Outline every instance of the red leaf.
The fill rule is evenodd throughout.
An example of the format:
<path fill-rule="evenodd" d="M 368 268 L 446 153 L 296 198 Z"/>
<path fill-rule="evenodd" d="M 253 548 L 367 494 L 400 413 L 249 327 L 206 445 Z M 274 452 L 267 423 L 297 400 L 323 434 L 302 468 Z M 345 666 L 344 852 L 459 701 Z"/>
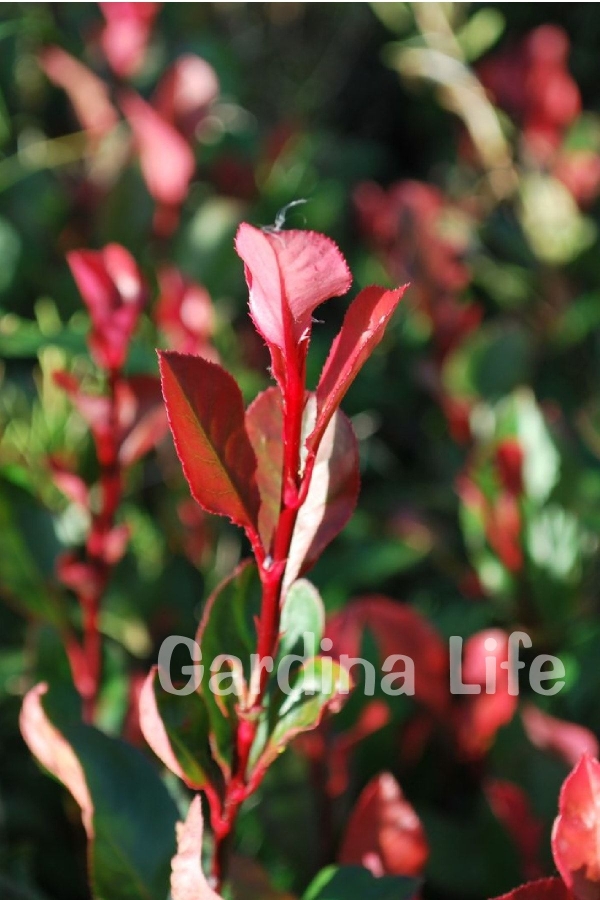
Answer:
<path fill-rule="evenodd" d="M 89 69 L 59 47 L 53 46 L 43 50 L 39 57 L 40 65 L 51 82 L 65 90 L 81 125 L 91 138 L 100 139 L 118 123 L 118 115 L 111 102 L 107 85 Z"/>
<path fill-rule="evenodd" d="M 141 275 L 133 257 L 120 245 L 110 244 L 99 251 L 82 250 L 70 252 L 66 257 L 80 293 L 89 310 L 93 326 L 90 341 L 92 353 L 98 365 L 109 370 L 121 368 L 125 360 L 128 346 L 145 300 L 145 289 Z"/>
<path fill-rule="evenodd" d="M 168 429 L 168 424 L 159 379 L 151 375 L 137 375 L 118 383 L 117 401 L 119 422 L 121 432 L 120 441 L 119 458 L 121 465 L 127 466 L 132 464 L 143 456 L 163 438 Z"/>
<path fill-rule="evenodd" d="M 561 879 L 557 877 L 536 880 L 523 885 L 500 897 L 494 898 L 494 900 L 572 900 L 571 895 Z"/>
<path fill-rule="evenodd" d="M 301 575 L 313 566 L 325 548 L 345 526 L 353 512 L 357 501 L 360 484 L 358 444 L 351 423 L 339 409 L 331 420 L 320 442 L 318 449 L 307 496 L 299 510 L 290 547 L 284 580 L 284 591 Z M 315 396 L 311 394 L 306 404 L 303 423 L 304 433 L 311 431 L 316 412 Z"/>
<path fill-rule="evenodd" d="M 196 795 L 190 805 L 185 822 L 177 824 L 177 839 L 178 851 L 172 861 L 171 888 L 171 894 L 172 900 L 222 900 L 221 896 L 215 893 L 210 887 L 207 880 L 202 871 L 201 863 L 203 820 L 200 796 Z"/>
<path fill-rule="evenodd" d="M 219 92 L 219 84 L 217 76 L 211 65 L 203 59 L 193 54 L 184 54 L 176 59 L 159 83 L 153 102 L 158 113 L 186 137 L 190 139 L 194 136 Z"/>
<path fill-rule="evenodd" d="M 462 679 L 465 684 L 480 684 L 481 690 L 480 694 L 463 695 L 456 698 L 458 702 L 454 717 L 454 725 L 459 752 L 464 759 L 476 759 L 488 752 L 499 728 L 508 723 L 512 719 L 518 704 L 518 697 L 508 694 L 508 671 L 499 665 L 508 659 L 508 635 L 500 629 L 487 629 L 477 633 L 467 640 L 464 646 L 462 666 Z M 496 657 L 496 686 L 493 693 L 486 693 L 486 657 Z"/>
<path fill-rule="evenodd" d="M 241 392 L 234 379 L 221 367 L 202 358 L 169 351 L 159 353 L 163 392 L 169 423 L 180 460 L 193 497 L 207 511 L 227 516 L 235 523 L 251 530 L 256 530 L 260 500 L 255 477 L 257 462 L 244 425 L 244 410 Z"/>
<path fill-rule="evenodd" d="M 381 595 L 373 595 L 354 600 L 344 609 L 334 615 L 327 624 L 326 634 L 333 642 L 332 654 L 339 658 L 342 653 L 352 657 L 360 656 L 363 633 L 368 629 L 376 640 L 382 661 L 394 654 L 402 654 L 415 660 L 415 695 L 423 704 L 441 715 L 449 714 L 448 667 L 448 652 L 445 643 L 425 617 L 408 605 L 399 603 Z"/>
<path fill-rule="evenodd" d="M 391 317 L 406 290 L 406 286 L 393 290 L 372 286 L 361 291 L 347 310 L 341 329 L 333 343 L 323 369 L 317 389 L 317 407 L 318 413 L 315 431 L 309 440 L 311 446 L 316 446 L 328 422 L 355 378 L 358 372 L 380 341 Z"/>
<path fill-rule="evenodd" d="M 256 479 L 260 497 L 260 507 L 258 519 L 258 529 L 264 549 L 269 550 L 280 512 L 283 458 L 283 416 L 281 394 L 277 387 L 271 387 L 259 394 L 246 411 L 246 429 L 257 460 Z"/>
<path fill-rule="evenodd" d="M 352 811 L 343 839 L 339 855 L 339 862 L 344 865 L 361 865 L 368 869 L 377 877 L 388 875 L 415 877 L 421 874 L 428 858 L 429 850 L 423 827 L 413 808 L 404 797 L 398 784 L 391 774 L 383 773 L 375 778 L 365 787 Z"/>
<path fill-rule="evenodd" d="M 48 719 L 42 705 L 41 698 L 48 690 L 48 686 L 42 683 L 31 689 L 24 698 L 19 721 L 21 733 L 31 752 L 41 764 L 66 786 L 80 807 L 84 826 L 89 840 L 93 838 L 93 819 L 94 807 L 82 766 L 70 745 Z"/>
<path fill-rule="evenodd" d="M 570 766 L 574 766 L 585 752 L 596 758 L 599 751 L 598 740 L 590 730 L 582 726 L 550 716 L 532 704 L 526 704 L 521 711 L 521 715 L 526 734 L 531 742 L 540 749 L 555 754 Z"/>
<path fill-rule="evenodd" d="M 128 77 L 134 74 L 142 65 L 153 22 L 161 4 L 156 2 L 103 2 L 99 4 L 106 22 L 100 38 L 101 46 L 110 65 L 114 72 L 121 77 Z"/>
<path fill-rule="evenodd" d="M 351 283 L 351 276 L 343 256 L 334 242 L 326 236 L 310 231 L 293 230 L 268 233 L 243 222 L 237 232 L 235 243 L 236 251 L 244 262 L 246 278 L 250 294 L 250 312 L 256 327 L 267 343 L 283 351 L 309 337 L 313 310 L 327 299 L 347 293 Z"/>
<path fill-rule="evenodd" d="M 125 523 L 114 527 L 103 537 L 102 546 L 102 555 L 104 559 L 109 566 L 115 566 L 121 559 L 126 551 L 130 536 L 130 529 Z"/>
<path fill-rule="evenodd" d="M 522 446 L 516 438 L 504 438 L 496 449 L 496 456 L 495 461 L 497 469 L 503 488 L 515 497 L 521 496 L 523 492 L 523 474 L 524 452 Z"/>
<path fill-rule="evenodd" d="M 144 100 L 134 92 L 127 92 L 121 96 L 120 104 L 132 130 L 139 155 L 141 170 L 149 192 L 156 201 L 168 207 L 178 207 L 184 201 L 195 170 L 195 157 L 188 143 L 177 130 Z"/>
<path fill-rule="evenodd" d="M 555 863 L 565 883 L 576 900 L 597 900 L 600 894 L 600 762 L 585 754 L 567 777 L 562 786 L 559 799 L 559 814 L 554 823 L 552 834 L 552 849 Z"/>
<path fill-rule="evenodd" d="M 210 296 L 206 288 L 185 278 L 179 270 L 173 266 L 163 266 L 159 271 L 158 277 L 160 289 L 160 294 L 156 310 L 156 320 L 159 327 L 167 337 L 171 348 L 184 353 L 198 353 L 215 362 L 217 354 L 210 342 L 214 329 L 214 311 Z"/>

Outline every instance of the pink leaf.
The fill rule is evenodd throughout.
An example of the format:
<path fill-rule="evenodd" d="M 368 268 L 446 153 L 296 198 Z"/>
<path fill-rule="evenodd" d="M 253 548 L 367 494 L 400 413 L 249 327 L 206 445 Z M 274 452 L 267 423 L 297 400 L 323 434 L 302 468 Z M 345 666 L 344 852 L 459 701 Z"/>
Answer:
<path fill-rule="evenodd" d="M 89 840 L 93 837 L 93 820 L 94 807 L 82 767 L 70 745 L 48 719 L 42 705 L 41 698 L 48 690 L 48 686 L 42 682 L 30 690 L 24 698 L 19 721 L 22 735 L 30 750 L 39 762 L 43 766 L 65 785 L 80 807 L 84 826 Z"/>
<path fill-rule="evenodd" d="M 429 854 L 428 843 L 421 823 L 413 808 L 404 797 L 398 784 L 391 774 L 383 773 L 375 778 L 365 787 L 353 809 L 343 837 L 338 861 L 345 865 L 361 865 L 367 868 L 377 877 L 388 875 L 415 877 L 421 875 Z"/>
<path fill-rule="evenodd" d="M 188 139 L 194 136 L 219 92 L 219 84 L 216 73 L 210 64 L 195 54 L 184 54 L 176 59 L 159 83 L 154 99 L 154 106 L 163 119 L 169 122 Z"/>
<path fill-rule="evenodd" d="M 114 527 L 103 537 L 102 544 L 102 555 L 104 559 L 109 566 L 115 566 L 121 559 L 126 551 L 130 536 L 130 530 L 127 525 L 123 524 Z"/>
<path fill-rule="evenodd" d="M 186 783 L 188 783 L 186 775 L 173 750 L 161 716 L 157 706 L 154 686 L 157 669 L 155 665 L 148 674 L 141 689 L 139 699 L 139 725 L 144 738 L 155 754 L 167 768 Z"/>
<path fill-rule="evenodd" d="M 142 65 L 153 22 L 162 4 L 155 2 L 103 2 L 99 4 L 106 21 L 100 40 L 102 48 L 113 71 L 121 77 L 128 77 L 136 73 Z"/>
<path fill-rule="evenodd" d="M 495 900 L 573 900 L 567 888 L 561 879 L 557 877 L 541 879 L 525 884 L 500 897 L 495 898 Z"/>
<path fill-rule="evenodd" d="M 133 464 L 155 446 L 164 436 L 169 429 L 159 379 L 151 375 L 137 375 L 118 383 L 117 401 L 119 422 L 121 432 L 120 441 L 119 458 L 121 465 L 126 466 Z"/>
<path fill-rule="evenodd" d="M 133 132 L 136 145 L 139 154 L 141 170 L 149 192 L 157 202 L 169 207 L 179 207 L 184 200 L 195 170 L 195 157 L 188 143 L 173 126 L 136 93 L 130 91 L 122 95 L 120 104 Z"/>
<path fill-rule="evenodd" d="M 50 466 L 52 479 L 57 488 L 72 502 L 86 509 L 89 504 L 89 495 L 88 488 L 84 481 L 77 475 L 69 470 L 56 456 L 50 459 Z"/>
<path fill-rule="evenodd" d="M 101 138 L 118 123 L 118 115 L 110 100 L 108 86 L 89 69 L 59 47 L 53 46 L 43 50 L 39 57 L 40 65 L 51 82 L 65 90 L 81 125 L 93 140 Z"/>
<path fill-rule="evenodd" d="M 585 753 L 567 777 L 562 786 L 559 799 L 559 814 L 554 823 L 552 834 L 552 849 L 555 863 L 566 885 L 576 900 L 597 900 L 600 894 L 600 762 Z"/>
<path fill-rule="evenodd" d="M 334 341 L 323 369 L 317 389 L 317 420 L 314 433 L 309 438 L 309 446 L 316 446 L 328 422 L 363 365 L 381 340 L 391 317 L 406 290 L 406 286 L 393 290 L 388 290 L 378 287 L 369 287 L 362 290 L 348 308 L 340 331 Z"/>
<path fill-rule="evenodd" d="M 190 805 L 185 822 L 177 824 L 177 839 L 178 851 L 172 861 L 171 890 L 172 900 L 222 900 L 222 898 L 211 889 L 202 871 L 201 863 L 203 820 L 200 796 L 196 795 Z"/>
<path fill-rule="evenodd" d="M 353 512 L 357 501 L 360 484 L 358 444 L 351 423 L 339 409 L 328 424 L 319 445 L 307 496 L 299 510 L 290 547 L 284 580 L 284 591 L 302 574 L 313 566 L 325 548 L 345 526 Z M 308 399 L 304 415 L 304 433 L 311 432 L 316 413 L 315 396 L 311 395 Z"/>
<path fill-rule="evenodd" d="M 599 751 L 598 740 L 590 730 L 582 726 L 550 716 L 532 704 L 525 704 L 521 711 L 522 721 L 527 735 L 532 744 L 542 750 L 553 753 L 563 760 L 568 766 L 574 766 L 585 752 L 596 758 Z"/>
<path fill-rule="evenodd" d="M 170 344 L 170 348 L 185 353 L 197 353 L 215 361 L 217 355 L 210 342 L 214 329 L 215 319 L 212 301 L 206 288 L 189 280 L 175 266 L 162 266 L 158 275 L 160 294 L 156 310 L 156 320 L 159 327 L 165 334 Z"/>
<path fill-rule="evenodd" d="M 244 262 L 246 278 L 250 295 L 250 311 L 255 325 L 267 343 L 285 351 L 310 335 L 312 311 L 326 299 L 346 293 L 351 285 L 351 276 L 343 256 L 334 242 L 326 236 L 314 232 L 297 230 L 274 232 L 265 232 L 244 222 L 238 229 L 235 244 L 237 252 Z"/>
<path fill-rule="evenodd" d="M 227 516 L 235 523 L 252 530 L 256 529 L 260 501 L 256 481 L 256 459 L 245 428 L 242 395 L 234 379 L 221 367 L 202 358 L 169 351 L 159 353 L 162 384 L 169 422 L 178 454 L 193 497 L 207 511 Z"/>

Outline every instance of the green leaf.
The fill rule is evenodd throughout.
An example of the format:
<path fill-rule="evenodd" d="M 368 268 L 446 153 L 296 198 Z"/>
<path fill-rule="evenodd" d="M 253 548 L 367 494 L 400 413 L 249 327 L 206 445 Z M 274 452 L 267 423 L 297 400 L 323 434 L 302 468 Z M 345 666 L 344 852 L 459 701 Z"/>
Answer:
<path fill-rule="evenodd" d="M 296 654 L 302 654 L 304 647 L 304 634 L 309 633 L 314 643 L 314 648 L 311 655 L 317 652 L 323 634 L 325 622 L 325 615 L 323 603 L 317 590 L 308 580 L 300 579 L 290 586 L 285 596 L 281 614 L 280 629 L 281 634 L 278 652 L 277 662 L 285 655 Z"/>
<path fill-rule="evenodd" d="M 546 500 L 557 482 L 560 474 L 560 458 L 545 422 L 544 417 L 531 390 L 522 388 L 498 404 L 496 411 L 498 437 L 516 436 L 524 450 L 523 477 L 526 496 L 540 504 Z"/>
<path fill-rule="evenodd" d="M 25 699 L 21 717 L 21 730 L 32 752 L 70 791 L 80 806 L 89 842 L 89 862 L 92 891 L 95 900 L 165 900 L 169 890 L 170 862 L 176 851 L 175 826 L 178 816 L 177 809 L 166 788 L 150 762 L 136 749 L 81 722 L 76 704 L 66 703 L 64 693 L 48 693 L 46 685 L 41 684 L 31 690 Z"/>
<path fill-rule="evenodd" d="M 374 877 L 367 869 L 357 866 L 340 867 L 330 866 L 319 873 L 303 896 L 302 900 L 362 900 L 408 900 L 415 897 L 420 887 L 420 880 L 395 876 Z"/>
<path fill-rule="evenodd" d="M 221 763 L 228 767 L 231 763 L 231 758 L 236 720 L 236 707 L 239 699 L 234 693 L 224 696 L 218 696 L 210 689 L 209 682 L 213 674 L 230 671 L 230 667 L 226 664 L 216 667 L 212 664 L 220 656 L 225 654 L 240 660 L 245 684 L 250 682 L 250 658 L 256 648 L 256 620 L 260 614 L 262 591 L 257 569 L 254 563 L 249 560 L 240 565 L 233 575 L 217 587 L 207 602 L 196 638 L 202 653 L 203 673 L 201 687 L 208 711 L 212 733 L 216 739 L 216 747 Z"/>
<path fill-rule="evenodd" d="M 262 742 L 260 736 L 254 744 L 251 766 L 261 770 L 268 768 L 296 735 L 316 728 L 327 710 L 340 706 L 342 701 L 350 693 L 351 683 L 349 672 L 331 658 L 314 657 L 304 661 L 289 677 L 289 685 L 280 682 L 279 690 L 270 702 L 268 713 L 268 731 L 263 750 L 257 759 L 257 751 Z"/>
<path fill-rule="evenodd" d="M 58 625 L 63 618 L 39 565 L 44 564 L 45 569 L 51 570 L 55 551 L 58 547 L 50 516 L 26 491 L 11 485 L 2 485 L 0 492 L 0 530 L 2 534 L 2 552 L 0 556 L 0 589 L 6 596 L 10 603 L 25 613 Z"/>
<path fill-rule="evenodd" d="M 446 389 L 453 395 L 466 396 L 478 396 L 490 400 L 498 400 L 520 385 L 528 381 L 532 365 L 532 352 L 531 339 L 524 329 L 512 323 L 496 323 L 482 326 L 464 340 L 456 352 L 449 357 L 443 372 L 443 378 Z"/>

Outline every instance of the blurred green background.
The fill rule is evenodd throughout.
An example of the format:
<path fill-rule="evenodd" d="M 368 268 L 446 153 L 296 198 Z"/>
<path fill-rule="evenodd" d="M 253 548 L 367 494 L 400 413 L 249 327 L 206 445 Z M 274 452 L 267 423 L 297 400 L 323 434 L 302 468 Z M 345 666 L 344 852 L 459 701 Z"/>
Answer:
<path fill-rule="evenodd" d="M 126 79 L 114 75 L 98 47 L 103 14 L 94 3 L 3 3 L 0 12 L 0 375 L 0 821 L 0 896 L 9 900 L 79 900 L 87 895 L 83 836 L 74 802 L 34 764 L 18 732 L 18 712 L 25 689 L 42 678 L 68 685 L 71 678 L 54 622 L 58 603 L 77 625 L 77 611 L 53 574 L 58 553 L 81 542 L 87 519 L 51 482 L 48 457 L 67 452 L 91 478 L 97 466 L 88 432 L 51 375 L 64 367 L 93 383 L 96 375 L 85 345 L 88 320 L 64 259 L 67 250 L 119 241 L 133 253 L 151 286 L 149 304 L 129 355 L 128 372 L 156 372 L 154 348 L 169 343 L 156 314 L 160 266 L 174 264 L 211 294 L 215 323 L 210 341 L 250 401 L 267 383 L 265 352 L 248 323 L 243 268 L 231 244 L 239 221 L 268 226 L 287 203 L 306 200 L 288 211 L 286 225 L 324 231 L 338 241 L 354 275 L 353 293 L 369 283 L 413 285 L 383 343 L 343 403 L 360 440 L 362 489 L 357 513 L 311 573 L 331 614 L 360 594 L 383 594 L 418 609 L 442 635 L 470 636 L 483 629 L 527 627 L 537 652 L 557 653 L 566 665 L 566 688 L 553 698 L 532 698 L 546 711 L 600 734 L 600 628 L 597 585 L 600 514 L 600 204 L 600 15 L 596 4 L 167 3 L 158 11 L 139 69 Z M 431 849 L 424 898 L 490 898 L 529 877 L 519 838 L 493 813 L 486 787 L 494 777 L 520 785 L 543 832 L 537 853 L 539 873 L 552 871 L 547 839 L 567 761 L 532 744 L 518 715 L 492 730 L 475 753 L 463 753 L 438 727 L 412 752 L 419 703 L 396 702 L 387 726 L 358 744 L 345 793 L 327 800 L 332 834 L 321 836 L 323 792 L 301 751 L 286 754 L 241 819 L 238 851 L 259 860 L 279 888 L 299 895 L 321 865 L 332 860 L 345 816 L 366 780 L 383 768 L 394 771 L 425 824 Z M 121 519 L 131 526 L 131 545 L 111 581 L 101 623 L 106 642 L 101 724 L 111 733 L 127 732 L 132 683 L 149 668 L 165 634 L 193 635 L 207 594 L 247 551 L 239 532 L 193 509 L 168 440 L 129 473 Z M 221 90 L 190 140 L 198 165 L 176 225 L 169 235 L 157 231 L 154 206 L 123 120 L 96 142 L 79 122 L 67 94 L 44 73 L 40 53 L 57 44 L 103 79 L 116 107 L 127 83 L 146 98 L 181 54 L 196 54 L 213 65 Z M 308 372 L 312 385 L 348 302 L 335 298 L 318 311 Z M 498 454 L 505 441 L 517 443 L 523 456 L 522 484 L 512 502 Z M 360 716 L 360 700 L 351 702 L 333 729 L 344 733 Z M 364 651 L 377 653 L 367 630 Z"/>

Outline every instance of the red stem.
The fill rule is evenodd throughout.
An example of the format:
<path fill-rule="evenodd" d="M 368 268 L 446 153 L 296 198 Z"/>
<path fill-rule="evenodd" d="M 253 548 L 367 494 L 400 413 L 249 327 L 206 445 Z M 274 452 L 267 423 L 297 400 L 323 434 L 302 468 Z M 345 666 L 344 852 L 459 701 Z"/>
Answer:
<path fill-rule="evenodd" d="M 284 450 L 280 512 L 273 540 L 272 556 L 264 557 L 262 553 L 258 559 L 262 588 L 261 616 L 258 624 L 257 647 L 258 662 L 275 656 L 279 639 L 282 584 L 298 511 L 305 496 L 312 471 L 312 462 L 301 475 L 301 440 L 305 393 L 305 367 L 306 347 L 297 350 L 297 366 L 289 365 L 284 395 L 284 411 L 283 436 Z M 232 775 L 228 783 L 222 808 L 218 800 L 209 800 L 215 842 L 212 873 L 216 889 L 220 890 L 226 871 L 230 840 L 241 804 L 259 786 L 256 779 L 248 783 L 247 772 L 250 751 L 256 735 L 259 714 L 269 681 L 269 671 L 261 665 L 259 686 L 251 716 L 239 723 L 236 738 L 236 757 Z"/>
<path fill-rule="evenodd" d="M 102 641 L 99 626 L 99 615 L 101 603 L 110 576 L 111 566 L 106 559 L 106 540 L 114 525 L 115 516 L 122 497 L 122 473 L 118 457 L 119 443 L 119 428 L 117 398 L 120 375 L 119 370 L 113 369 L 109 371 L 108 385 L 109 413 L 106 433 L 97 441 L 97 451 L 100 469 L 101 507 L 98 513 L 93 515 L 91 528 L 86 545 L 86 555 L 93 572 L 90 584 L 80 593 L 78 598 L 83 614 L 83 656 L 86 667 L 85 690 L 79 689 L 82 695 L 84 720 L 91 723 L 94 719 L 102 672 Z"/>

